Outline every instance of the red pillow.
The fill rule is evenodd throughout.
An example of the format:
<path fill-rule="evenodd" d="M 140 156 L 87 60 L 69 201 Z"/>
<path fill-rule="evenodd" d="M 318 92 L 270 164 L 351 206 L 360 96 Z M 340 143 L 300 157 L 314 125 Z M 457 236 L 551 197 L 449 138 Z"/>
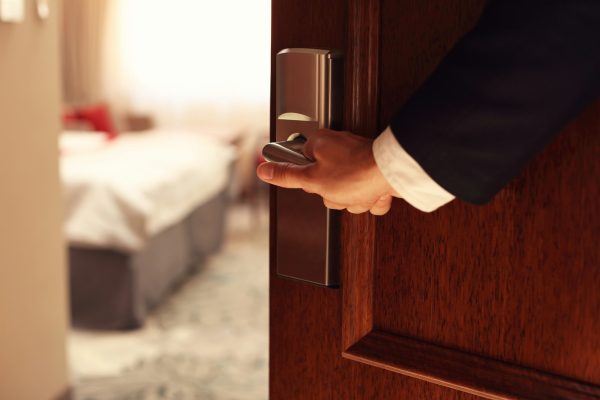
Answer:
<path fill-rule="evenodd" d="M 106 133 L 108 139 L 112 139 L 117 136 L 117 132 L 114 126 L 108 106 L 105 104 L 97 104 L 93 105 L 87 106 L 75 109 L 71 115 L 65 116 L 66 118 L 73 117 L 81 121 L 85 121 L 89 123 L 95 131 L 101 131 Z"/>
<path fill-rule="evenodd" d="M 65 125 L 72 122 L 78 122 L 78 120 L 76 112 L 72 109 L 66 109 L 63 113 L 62 117 L 63 121 L 64 126 Z"/>

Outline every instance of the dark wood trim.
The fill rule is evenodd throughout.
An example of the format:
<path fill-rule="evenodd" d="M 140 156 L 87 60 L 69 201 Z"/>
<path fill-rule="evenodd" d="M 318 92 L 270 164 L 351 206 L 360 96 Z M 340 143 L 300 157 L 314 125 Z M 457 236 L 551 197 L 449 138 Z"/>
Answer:
<path fill-rule="evenodd" d="M 516 399 L 549 400 L 557 399 L 584 400 L 600 399 L 600 387 L 585 383 L 476 355 L 379 331 L 372 331 L 342 354 L 346 358 L 430 382 L 490 399 Z"/>
<path fill-rule="evenodd" d="M 379 74 L 380 0 L 349 0 L 347 4 L 348 13 L 346 51 L 345 110 L 344 127 L 352 132 L 366 136 L 376 136 L 378 132 L 379 96 Z M 344 213 L 341 218 L 341 237 L 342 243 L 356 242 L 356 246 L 347 249 L 340 259 L 343 286 L 342 349 L 347 348 L 369 332 L 373 325 L 372 313 L 373 309 L 372 290 L 374 257 L 375 219 L 370 214 L 354 215 Z"/>
<path fill-rule="evenodd" d="M 346 249 L 345 254 L 341 256 L 342 270 L 342 349 L 346 349 L 357 342 L 371 331 L 373 327 L 373 258 L 374 246 L 372 233 L 375 229 L 374 217 L 362 214 L 364 215 L 343 215 L 341 225 L 341 241 L 347 243 L 351 240 L 356 241 L 357 232 L 364 233 L 353 248 Z"/>
<path fill-rule="evenodd" d="M 381 20 L 380 11 L 381 7 L 380 0 L 349 0 L 347 8 L 348 12 L 346 55 L 347 66 L 345 121 L 346 128 L 357 134 L 374 137 L 378 134 L 379 86 L 380 34 Z"/>

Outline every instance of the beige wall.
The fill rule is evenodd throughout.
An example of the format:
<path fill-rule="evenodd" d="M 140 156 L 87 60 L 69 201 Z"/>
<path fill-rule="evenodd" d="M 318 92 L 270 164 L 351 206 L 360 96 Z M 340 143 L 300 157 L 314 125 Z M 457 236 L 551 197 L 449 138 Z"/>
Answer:
<path fill-rule="evenodd" d="M 51 19 L 44 22 L 38 20 L 33 8 L 34 0 L 27 0 L 26 21 L 18 25 L 0 23 L 0 399 L 21 400 L 42 400 L 54 398 L 67 387 L 67 373 L 65 351 L 65 339 L 67 322 L 65 258 L 62 245 L 61 228 L 61 204 L 57 162 L 57 133 L 59 129 L 59 89 L 57 3 L 51 0 Z"/>

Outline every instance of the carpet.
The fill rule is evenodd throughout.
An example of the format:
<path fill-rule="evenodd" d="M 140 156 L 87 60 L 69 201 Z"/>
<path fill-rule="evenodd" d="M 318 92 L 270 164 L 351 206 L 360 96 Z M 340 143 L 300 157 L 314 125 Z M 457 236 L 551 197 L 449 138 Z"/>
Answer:
<path fill-rule="evenodd" d="M 268 226 L 263 212 L 259 220 L 247 207 L 234 207 L 228 218 L 228 234 L 223 250 L 203 264 L 153 312 L 142 329 L 129 332 L 101 332 L 72 330 L 69 339 L 69 356 L 75 400 L 259 400 L 268 398 Z"/>

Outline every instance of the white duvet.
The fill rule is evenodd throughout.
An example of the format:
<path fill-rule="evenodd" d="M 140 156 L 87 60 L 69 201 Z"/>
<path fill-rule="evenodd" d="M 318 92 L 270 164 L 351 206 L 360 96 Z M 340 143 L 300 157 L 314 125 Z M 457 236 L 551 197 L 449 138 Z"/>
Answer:
<path fill-rule="evenodd" d="M 224 188 L 229 178 L 229 166 L 234 156 L 233 149 L 206 135 L 196 133 L 151 131 L 146 133 L 126 134 L 108 142 L 90 133 L 86 135 L 65 133 L 61 138 L 61 173 L 65 203 L 65 229 L 69 243 L 83 246 L 109 248 L 132 252 L 141 248 L 149 237 L 180 221 L 194 209 L 210 199 Z"/>

